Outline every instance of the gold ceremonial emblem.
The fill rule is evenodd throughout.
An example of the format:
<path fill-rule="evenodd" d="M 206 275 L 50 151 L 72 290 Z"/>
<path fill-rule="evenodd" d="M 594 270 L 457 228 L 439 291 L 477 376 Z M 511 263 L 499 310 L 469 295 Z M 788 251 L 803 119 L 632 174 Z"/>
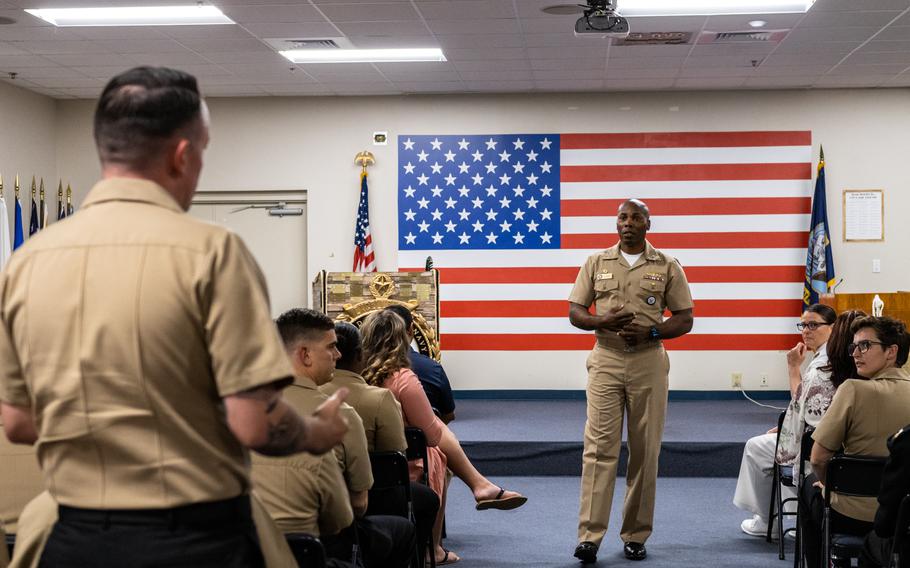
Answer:
<path fill-rule="evenodd" d="M 395 292 L 395 284 L 389 275 L 380 273 L 373 278 L 368 288 L 375 299 L 387 299 Z"/>

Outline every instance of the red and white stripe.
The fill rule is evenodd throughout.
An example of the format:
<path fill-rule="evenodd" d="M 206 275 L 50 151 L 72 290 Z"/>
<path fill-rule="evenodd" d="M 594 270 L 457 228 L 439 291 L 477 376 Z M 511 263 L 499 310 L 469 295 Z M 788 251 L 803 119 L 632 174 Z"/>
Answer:
<path fill-rule="evenodd" d="M 464 250 L 424 251 L 398 251 L 401 270 L 421 270 L 426 256 L 431 254 L 441 274 L 441 341 L 443 350 L 589 350 L 593 342 L 592 335 L 569 326 L 567 298 L 581 264 L 591 254 L 616 244 L 615 215 L 620 202 L 632 197 L 647 201 L 653 220 L 648 242 L 678 259 L 685 269 L 695 302 L 695 327 L 689 335 L 666 343 L 670 350 L 788 350 L 796 341 L 794 324 L 800 312 L 812 191 L 811 132 L 642 133 L 638 134 L 571 134 L 561 135 L 561 250 L 480 251 Z"/>
<path fill-rule="evenodd" d="M 372 242 L 371 229 L 368 224 L 365 230 L 365 244 L 362 251 L 360 247 L 355 247 L 353 272 L 373 272 L 377 270 Z"/>

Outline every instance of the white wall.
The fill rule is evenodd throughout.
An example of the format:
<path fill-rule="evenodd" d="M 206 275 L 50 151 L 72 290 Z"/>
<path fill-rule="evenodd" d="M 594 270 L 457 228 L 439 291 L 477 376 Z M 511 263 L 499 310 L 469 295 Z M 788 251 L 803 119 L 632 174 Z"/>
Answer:
<path fill-rule="evenodd" d="M 20 174 L 21 190 L 20 194 L 24 210 L 24 216 L 28 216 L 31 176 L 35 175 L 39 180 L 43 175 L 50 208 L 55 205 L 57 184 L 56 153 L 56 103 L 51 98 L 5 84 L 0 82 L 0 173 L 3 177 L 5 199 L 9 210 L 9 224 L 12 232 L 14 209 L 14 182 L 16 173 Z"/>
<path fill-rule="evenodd" d="M 906 243 L 910 242 L 910 225 L 905 220 L 910 207 L 910 177 L 906 166 L 910 125 L 910 90 L 878 90 L 581 94 L 332 98 L 246 98 L 209 100 L 214 127 L 200 190 L 307 189 L 309 218 L 308 269 L 311 277 L 319 270 L 350 270 L 353 228 L 359 187 L 354 155 L 365 148 L 376 154 L 377 164 L 370 171 L 372 229 L 380 269 L 396 269 L 396 136 L 400 133 L 617 132 L 728 130 L 812 130 L 814 143 L 824 145 L 827 164 L 828 210 L 838 276 L 845 279 L 838 292 L 910 290 L 910 263 L 906 258 Z M 584 388 L 584 353 L 522 354 L 520 359 L 489 353 L 448 352 L 443 359 L 457 388 Z M 782 353 L 740 352 L 674 352 L 671 386 L 677 389 L 727 389 L 732 371 L 744 372 L 746 388 L 757 387 L 761 373 L 769 374 L 772 388 L 786 389 L 786 372 Z M 91 101 L 63 101 L 58 104 L 57 152 L 60 175 L 72 180 L 80 199 L 98 176 L 98 167 L 91 141 Z M 879 188 L 886 190 L 885 243 L 842 243 L 841 190 Z M 389 146 L 372 147 L 372 132 L 382 130 L 390 133 Z M 871 273 L 871 257 L 881 258 L 881 274 Z"/>

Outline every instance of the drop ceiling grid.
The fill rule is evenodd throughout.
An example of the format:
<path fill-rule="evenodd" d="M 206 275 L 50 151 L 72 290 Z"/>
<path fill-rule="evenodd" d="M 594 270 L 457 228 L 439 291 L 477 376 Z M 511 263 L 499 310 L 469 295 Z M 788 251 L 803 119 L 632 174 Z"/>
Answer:
<path fill-rule="evenodd" d="M 17 18 L 17 24 L 0 27 L 0 72 L 16 72 L 18 85 L 56 97 L 94 97 L 110 75 L 135 64 L 165 64 L 196 72 L 205 91 L 215 96 L 289 95 L 368 94 L 559 91 L 844 87 L 905 87 L 910 81 L 910 0 L 819 0 L 806 15 L 774 14 L 760 16 L 770 29 L 793 29 L 782 42 L 773 45 L 752 43 L 718 45 L 701 43 L 678 46 L 613 46 L 599 38 L 578 38 L 571 32 L 576 16 L 551 16 L 540 10 L 561 0 L 307 0 L 211 0 L 239 24 L 235 26 L 171 26 L 156 28 L 56 28 L 21 11 L 25 8 L 47 6 L 47 0 L 0 0 L 0 16 Z M 415 65 L 391 63 L 358 67 L 289 64 L 263 41 L 275 37 L 346 37 L 359 47 L 442 47 L 450 61 Z M 696 39 L 701 31 L 743 31 L 754 16 L 677 17 L 633 19 L 633 31 L 690 31 Z M 67 0 L 66 6 L 141 5 L 173 5 L 175 0 Z"/>

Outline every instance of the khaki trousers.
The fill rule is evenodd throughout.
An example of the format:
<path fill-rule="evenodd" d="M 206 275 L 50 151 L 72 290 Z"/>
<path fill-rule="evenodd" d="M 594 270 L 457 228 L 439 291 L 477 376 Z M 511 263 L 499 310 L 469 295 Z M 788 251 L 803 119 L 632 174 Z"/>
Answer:
<path fill-rule="evenodd" d="M 652 532 L 658 460 L 667 406 L 669 360 L 662 345 L 636 352 L 617 351 L 597 345 L 588 357 L 587 416 L 585 432 L 578 535 L 579 542 L 589 541 L 599 546 L 608 527 L 621 445 L 624 414 L 628 414 L 628 452 L 627 488 L 623 510 L 623 522 L 620 534 L 622 541 L 644 543 Z"/>

